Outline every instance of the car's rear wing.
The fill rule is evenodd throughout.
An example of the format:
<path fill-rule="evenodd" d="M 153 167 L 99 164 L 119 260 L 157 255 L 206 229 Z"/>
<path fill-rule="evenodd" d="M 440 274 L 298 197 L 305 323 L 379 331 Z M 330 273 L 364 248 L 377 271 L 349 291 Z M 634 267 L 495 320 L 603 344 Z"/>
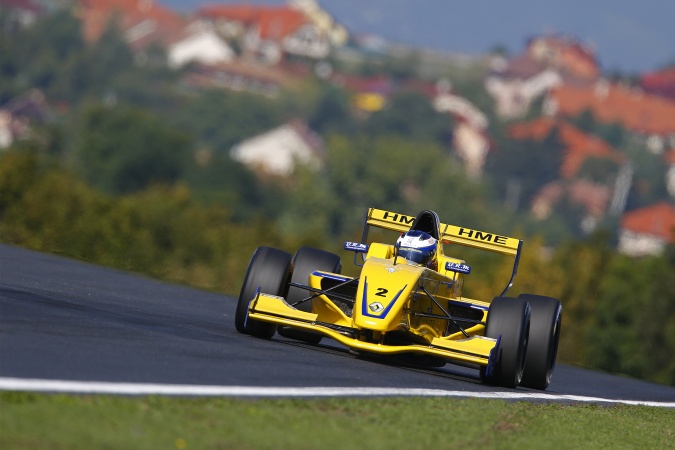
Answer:
<path fill-rule="evenodd" d="M 522 241 L 518 239 L 491 233 L 441 223 L 440 228 L 441 240 L 447 244 L 457 244 L 486 250 L 512 256 L 516 256 Z M 378 209 L 370 208 L 367 215 L 366 224 L 368 225 L 400 232 L 402 233 L 408 231 L 415 219 L 415 217 Z"/>
<path fill-rule="evenodd" d="M 469 247 L 481 249 L 514 257 L 514 265 L 511 279 L 501 295 L 505 294 L 512 285 L 516 274 L 523 242 L 519 239 L 457 226 L 440 223 L 440 239 L 447 244 L 457 244 Z M 409 230 L 416 217 L 374 208 L 369 208 L 362 236 L 362 244 L 366 243 L 369 227 L 373 226 L 403 233 Z"/>

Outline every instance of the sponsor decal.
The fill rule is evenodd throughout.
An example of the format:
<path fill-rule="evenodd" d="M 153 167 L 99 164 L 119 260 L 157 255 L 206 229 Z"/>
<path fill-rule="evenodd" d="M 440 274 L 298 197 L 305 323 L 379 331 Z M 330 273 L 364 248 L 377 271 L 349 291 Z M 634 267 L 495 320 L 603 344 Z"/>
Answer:
<path fill-rule="evenodd" d="M 362 306 L 361 313 L 364 316 L 380 319 L 385 318 L 408 285 L 406 285 L 400 290 L 386 306 L 380 305 L 382 308 L 377 311 L 372 311 L 371 307 L 373 305 L 380 302 L 373 302 L 369 303 L 367 302 L 368 292 L 368 282 L 367 277 L 364 279 L 363 296 L 361 301 Z M 381 288 L 377 288 L 375 295 L 381 296 L 386 298 L 387 289 Z M 373 312 L 369 312 L 368 309 L 369 309 Z"/>
<path fill-rule="evenodd" d="M 415 217 L 411 217 L 400 214 L 393 213 L 386 211 L 385 211 L 383 215 L 383 219 L 401 223 L 407 225 L 412 225 L 415 219 Z"/>
<path fill-rule="evenodd" d="M 457 272 L 459 273 L 466 274 L 470 274 L 471 270 L 471 267 L 465 264 L 459 263 L 450 262 L 446 262 L 445 269 L 447 271 Z"/>
<path fill-rule="evenodd" d="M 368 249 L 368 245 L 357 242 L 346 241 L 344 244 L 344 249 L 348 251 L 352 251 L 360 253 L 367 253 Z"/>
<path fill-rule="evenodd" d="M 459 236 L 465 236 L 469 238 L 482 241 L 491 242 L 502 245 L 507 245 L 507 237 L 502 236 L 490 233 L 487 233 L 470 229 L 465 228 L 461 228 L 457 234 Z"/>
<path fill-rule="evenodd" d="M 384 307 L 381 303 L 377 302 L 374 302 L 369 305 L 369 309 L 373 312 L 376 313 L 381 312 L 384 308 Z"/>

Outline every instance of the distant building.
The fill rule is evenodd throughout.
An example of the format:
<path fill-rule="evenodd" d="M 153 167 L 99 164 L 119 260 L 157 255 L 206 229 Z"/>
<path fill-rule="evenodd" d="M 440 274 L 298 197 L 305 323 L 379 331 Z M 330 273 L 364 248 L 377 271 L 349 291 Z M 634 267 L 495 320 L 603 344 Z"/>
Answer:
<path fill-rule="evenodd" d="M 232 148 L 231 153 L 232 158 L 246 165 L 253 170 L 267 175 L 288 176 L 292 174 L 297 164 L 302 164 L 314 169 L 321 167 L 325 150 L 323 142 L 319 136 L 308 128 L 304 122 L 294 121 L 243 141 Z"/>
<path fill-rule="evenodd" d="M 662 153 L 666 148 L 675 146 L 675 102 L 662 97 L 644 93 L 641 89 L 630 88 L 601 80 L 591 86 L 579 87 L 568 85 L 562 85 L 551 90 L 546 100 L 544 107 L 547 114 L 554 116 L 576 116 L 589 109 L 598 121 L 605 123 L 618 123 L 630 132 L 643 138 L 651 151 L 657 154 Z"/>
<path fill-rule="evenodd" d="M 433 100 L 433 105 L 436 111 L 448 113 L 455 118 L 455 126 L 453 132 L 453 146 L 457 154 L 464 163 L 466 172 L 469 177 L 476 178 L 481 177 L 489 147 L 489 140 L 487 133 L 488 120 L 486 115 L 465 98 L 451 92 L 439 92 Z"/>
<path fill-rule="evenodd" d="M 669 99 L 675 101 L 675 66 L 674 66 L 657 71 L 644 74 L 640 76 L 639 83 L 640 87 L 647 93 L 668 98 Z"/>
<path fill-rule="evenodd" d="M 48 118 L 48 106 L 44 94 L 38 90 L 32 90 L 27 93 L 13 99 L 5 105 L 0 108 L 0 149 L 6 148 L 13 144 L 16 140 L 24 138 L 30 135 L 32 125 L 46 122 Z"/>
<path fill-rule="evenodd" d="M 579 172 L 587 158 L 605 159 L 617 163 L 617 173 L 615 179 L 619 179 L 620 174 L 626 159 L 624 155 L 604 141 L 581 131 L 572 125 L 562 120 L 544 117 L 530 121 L 514 124 L 507 130 L 512 139 L 540 141 L 546 139 L 552 132 L 557 131 L 560 142 L 563 146 L 563 156 L 560 172 L 560 179 L 544 186 L 533 198 L 531 209 L 533 216 L 539 220 L 547 219 L 553 212 L 556 205 L 565 200 L 572 204 L 581 206 L 586 214 L 579 225 L 584 232 L 589 233 L 593 231 L 599 220 L 607 214 L 613 203 L 621 203 L 616 207 L 622 209 L 623 205 L 616 197 L 621 195 L 624 190 L 616 188 L 616 183 L 612 186 L 580 177 Z"/>
<path fill-rule="evenodd" d="M 663 252 L 666 245 L 675 242 L 675 207 L 670 203 L 662 202 L 651 206 L 628 212 L 622 217 L 618 249 L 621 253 L 631 256 L 638 256 L 657 255 Z"/>
<path fill-rule="evenodd" d="M 666 175 L 666 185 L 667 191 L 672 198 L 675 198 L 675 146 L 664 153 L 664 160 L 668 168 Z"/>
<path fill-rule="evenodd" d="M 8 16 L 6 26 L 16 29 L 26 28 L 31 26 L 36 22 L 39 17 L 45 13 L 44 8 L 36 2 L 31 0 L 0 0 L 0 9 L 4 12 L 6 11 Z"/>
<path fill-rule="evenodd" d="M 594 49 L 569 36 L 548 35 L 533 38 L 527 43 L 526 54 L 532 59 L 550 68 L 558 70 L 567 82 L 580 82 L 596 80 L 600 75 L 600 69 Z"/>
<path fill-rule="evenodd" d="M 179 34 L 187 24 L 187 20 L 172 10 L 161 5 L 154 0 L 76 0 L 78 5 L 77 14 L 82 21 L 84 38 L 89 42 L 94 42 L 98 40 L 112 20 L 116 18 L 126 41 L 133 50 L 137 52 L 146 48 L 149 44 L 158 43 L 165 46 Z"/>
<path fill-rule="evenodd" d="M 608 159 L 618 164 L 625 160 L 624 155 L 604 141 L 594 136 L 588 135 L 564 120 L 548 117 L 544 117 L 527 122 L 523 122 L 512 125 L 508 131 L 510 137 L 517 140 L 532 140 L 539 141 L 543 140 L 555 130 L 557 130 L 559 139 L 564 146 L 563 160 L 560 173 L 561 177 L 567 179 L 576 176 L 585 161 L 590 157 Z"/>
<path fill-rule="evenodd" d="M 578 225 L 584 233 L 588 234 L 594 231 L 598 223 L 606 214 L 613 195 L 612 188 L 608 186 L 581 179 L 573 180 L 558 180 L 545 185 L 533 198 L 531 209 L 532 215 L 538 220 L 544 220 L 552 214 L 559 203 L 566 201 L 582 208 L 584 215 Z"/>
<path fill-rule="evenodd" d="M 234 51 L 227 42 L 217 33 L 212 24 L 207 23 L 200 21 L 195 21 L 186 27 L 178 38 L 168 45 L 167 52 L 169 66 L 176 68 L 191 62 L 197 62 L 203 64 L 216 64 L 226 62 L 230 62 L 235 59 L 236 55 Z"/>
<path fill-rule="evenodd" d="M 531 39 L 528 43 L 524 52 L 510 59 L 498 59 L 494 61 L 492 69 L 485 81 L 485 87 L 496 103 L 496 112 L 500 117 L 508 119 L 522 117 L 527 113 L 534 100 L 540 97 L 549 90 L 562 84 L 581 86 L 593 83 L 601 74 L 594 50 L 572 38 L 564 36 L 542 36 Z"/>
<path fill-rule="evenodd" d="M 236 41 L 241 49 L 242 57 L 273 65 L 279 63 L 287 55 L 319 60 L 325 59 L 330 53 L 333 47 L 344 43 L 347 38 L 346 30 L 334 22 L 330 16 L 311 0 L 296 0 L 287 5 L 278 6 L 254 5 L 248 3 L 206 6 L 199 9 L 196 14 L 200 19 L 212 22 L 218 31 L 229 39 Z"/>

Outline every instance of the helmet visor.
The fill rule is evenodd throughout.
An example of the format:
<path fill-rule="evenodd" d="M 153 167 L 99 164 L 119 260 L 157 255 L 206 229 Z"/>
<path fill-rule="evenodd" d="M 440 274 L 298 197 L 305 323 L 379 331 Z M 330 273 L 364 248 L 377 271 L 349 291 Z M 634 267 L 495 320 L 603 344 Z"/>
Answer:
<path fill-rule="evenodd" d="M 431 250 L 427 250 L 411 248 L 407 247 L 403 247 L 398 250 L 398 255 L 404 258 L 409 261 L 422 265 L 426 265 L 431 259 L 436 251 Z"/>

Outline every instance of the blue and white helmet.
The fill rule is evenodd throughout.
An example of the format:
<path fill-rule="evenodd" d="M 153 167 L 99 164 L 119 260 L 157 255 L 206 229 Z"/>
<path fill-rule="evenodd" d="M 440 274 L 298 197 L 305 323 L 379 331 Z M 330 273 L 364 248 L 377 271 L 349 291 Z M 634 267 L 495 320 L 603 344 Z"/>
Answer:
<path fill-rule="evenodd" d="M 437 250 L 437 240 L 427 233 L 417 230 L 411 230 L 401 235 L 398 239 L 396 245 L 398 249 L 397 254 L 407 260 L 421 265 L 428 266 L 430 262 L 435 262 L 434 258 Z"/>

